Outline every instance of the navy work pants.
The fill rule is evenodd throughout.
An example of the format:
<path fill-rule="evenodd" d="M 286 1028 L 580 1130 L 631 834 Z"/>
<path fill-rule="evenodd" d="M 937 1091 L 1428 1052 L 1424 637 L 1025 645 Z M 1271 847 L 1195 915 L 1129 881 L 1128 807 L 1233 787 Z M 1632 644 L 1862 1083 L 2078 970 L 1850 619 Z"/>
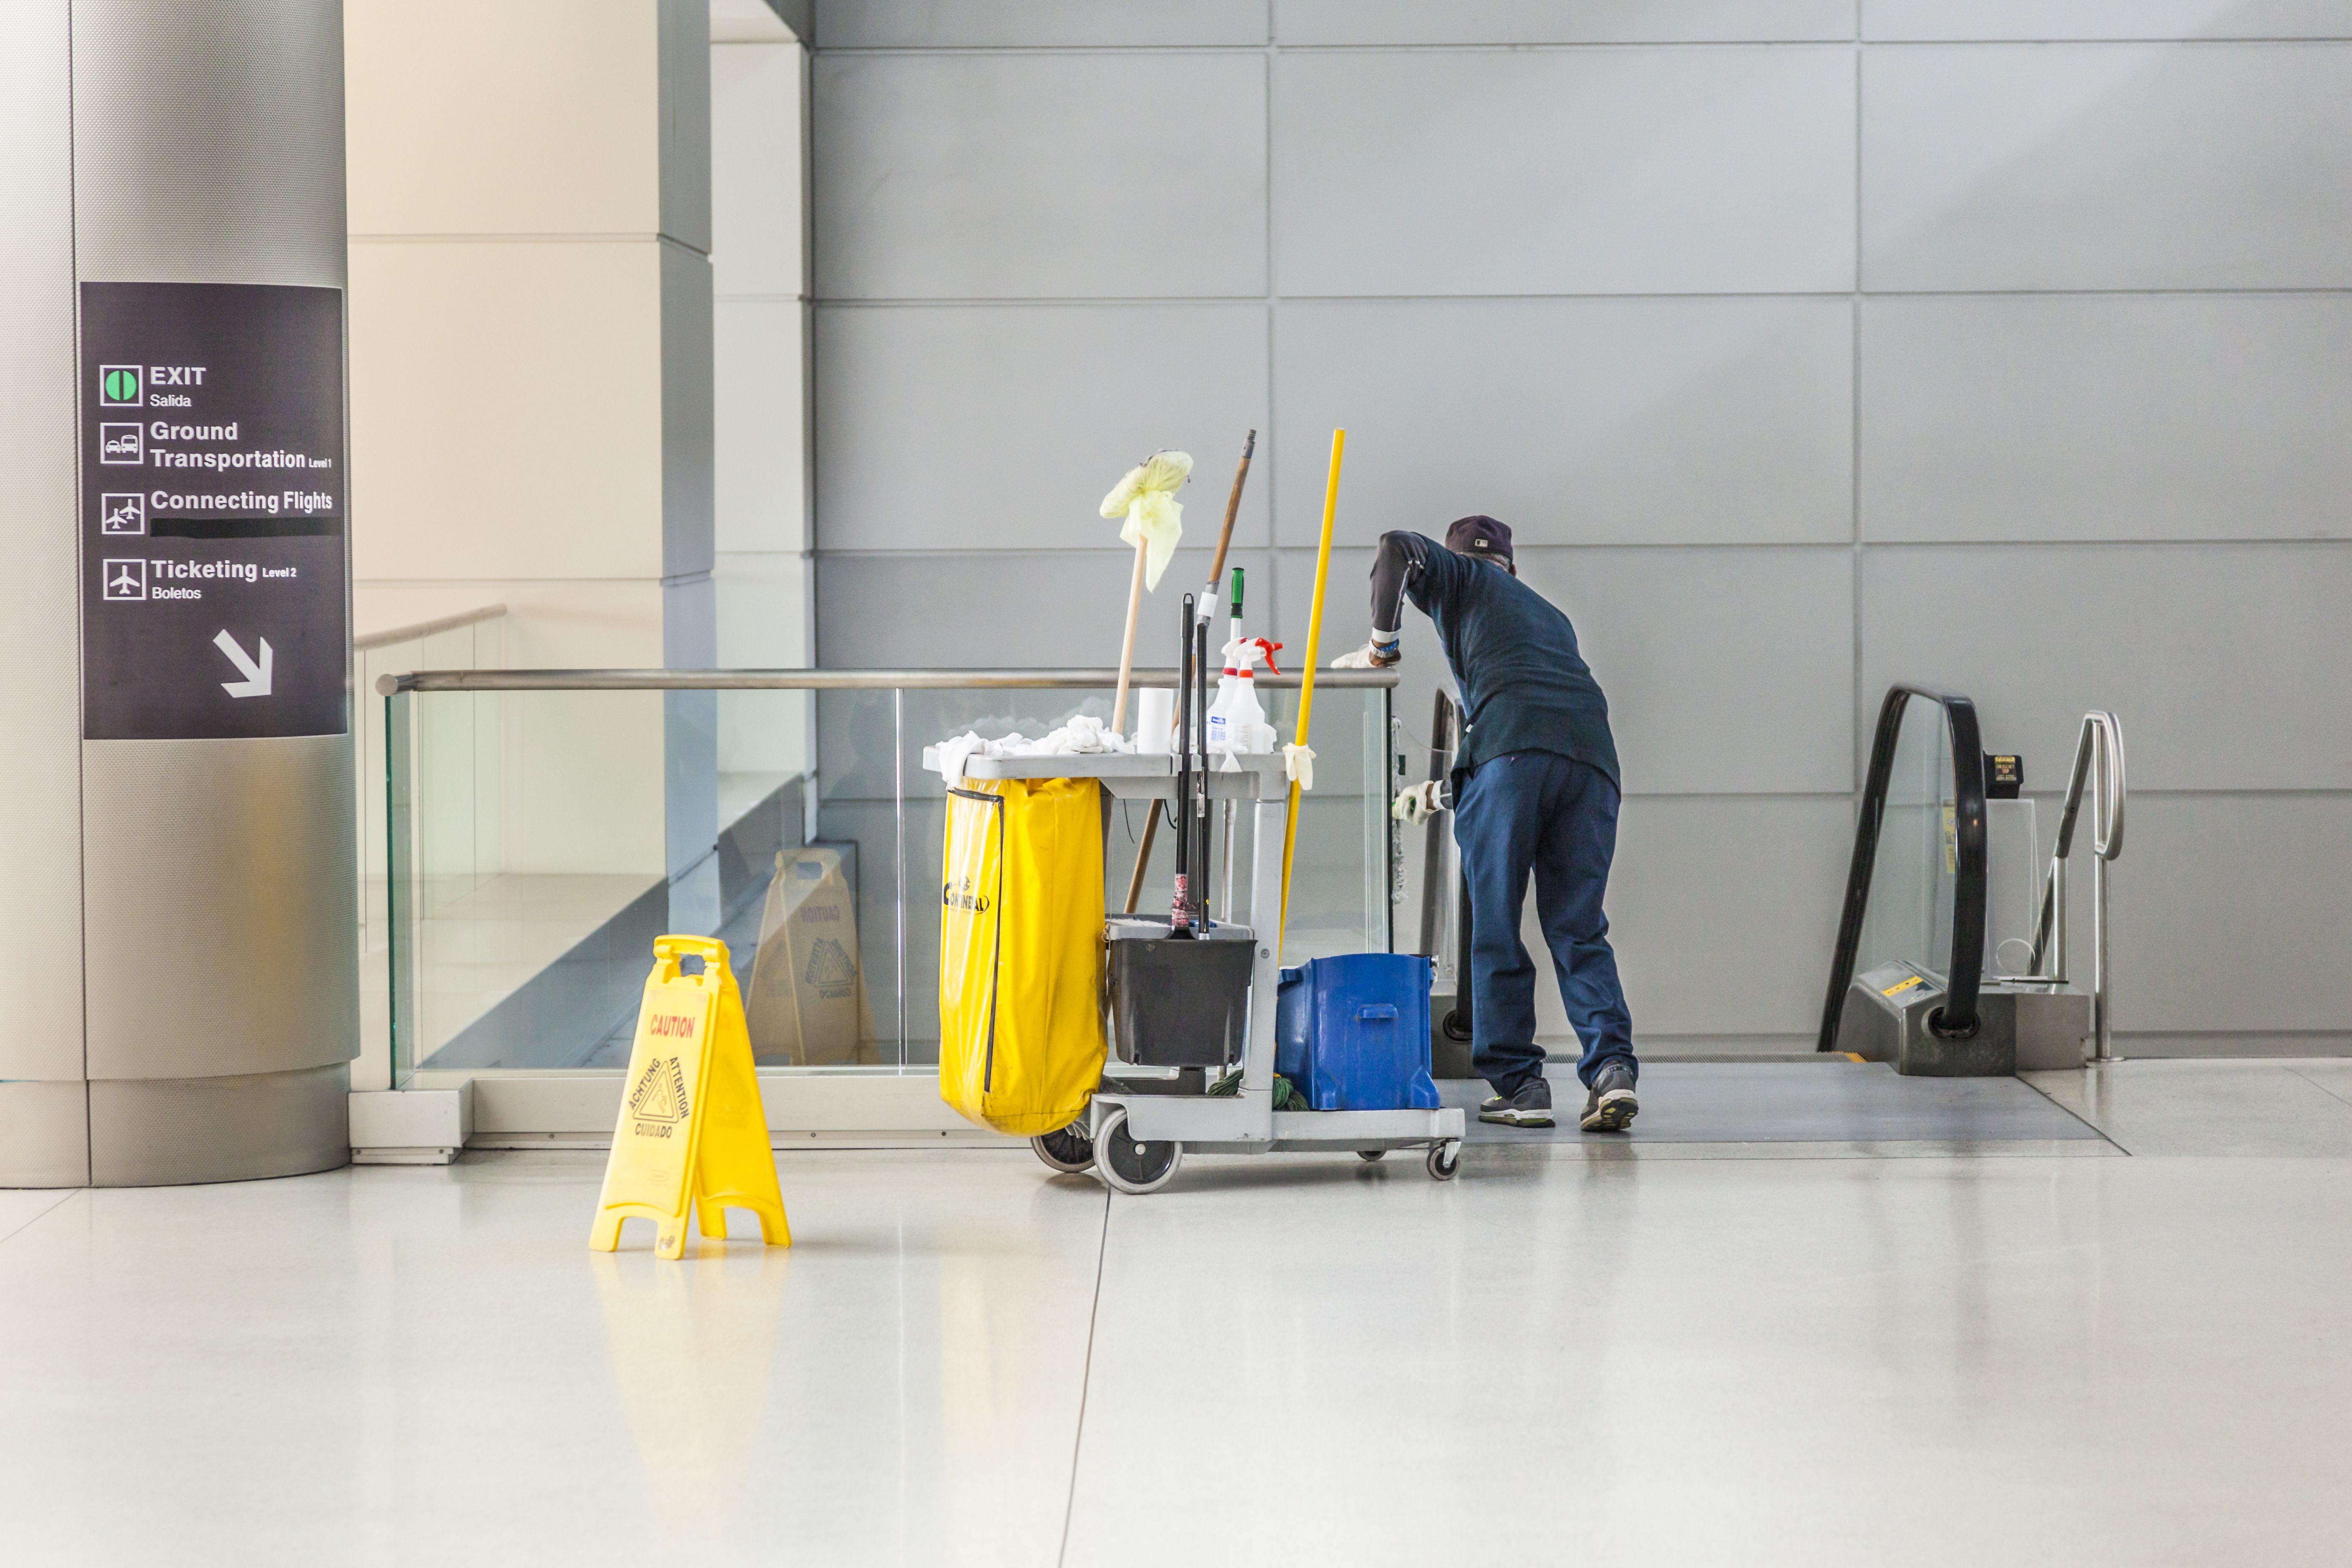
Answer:
<path fill-rule="evenodd" d="M 1456 804 L 1454 825 L 1472 908 L 1471 977 L 1475 1071 L 1507 1097 L 1543 1072 L 1544 1052 L 1535 1042 L 1536 967 L 1520 937 L 1522 906 L 1532 874 L 1542 930 L 1553 960 L 1568 1016 L 1582 1046 L 1578 1077 L 1589 1089 L 1601 1068 L 1615 1060 L 1635 1070 L 1630 1016 L 1610 943 L 1603 900 L 1615 840 L 1620 792 L 1606 774 L 1584 763 L 1542 751 L 1520 751 L 1486 761 L 1465 777 Z"/>

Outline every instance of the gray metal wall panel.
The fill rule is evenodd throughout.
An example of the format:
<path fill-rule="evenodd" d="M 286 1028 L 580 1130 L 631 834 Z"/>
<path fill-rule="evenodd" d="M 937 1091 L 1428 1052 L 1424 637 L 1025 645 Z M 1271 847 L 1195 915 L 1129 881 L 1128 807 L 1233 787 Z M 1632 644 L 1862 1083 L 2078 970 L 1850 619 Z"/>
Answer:
<path fill-rule="evenodd" d="M 87 1084 L 80 1081 L 0 1080 L 0 1187 L 79 1187 L 89 1183 Z"/>
<path fill-rule="evenodd" d="M 1024 0 L 1019 5 L 940 4 L 937 0 L 816 0 L 814 22 L 817 47 L 826 48 L 1019 47 L 1033 47 L 1105 46 L 1123 48 L 1192 45 L 1255 45 L 1266 40 L 1268 0 L 1153 0 L 1148 5 L 1106 4 L 1101 0 Z"/>
<path fill-rule="evenodd" d="M 343 287 L 346 279 L 341 8 L 340 3 L 157 5 L 147 0 L 77 0 L 73 7 L 77 265 L 81 280 L 218 281 Z"/>
<path fill-rule="evenodd" d="M 1853 311 L 1849 300 L 1531 300 L 1286 302 L 1274 326 L 1277 427 L 1302 438 L 1342 425 L 1351 432 L 1347 489 L 1361 528 L 1409 527 L 1434 532 L 1454 517 L 1481 510 L 1510 522 L 1525 543 L 1847 542 L 1852 531 Z M 1313 544 L 1318 529 L 1325 467 L 1319 452 L 1296 453 L 1279 468 L 1281 543 Z"/>
<path fill-rule="evenodd" d="M 1862 136 L 1870 149 L 1863 177 L 1864 287 L 1874 289 L 2340 288 L 2352 284 L 2352 47 L 2326 44 L 2183 46 L 2116 45 L 1872 47 L 1864 59 Z"/>
<path fill-rule="evenodd" d="M 1519 552 L 1520 574 L 1570 616 L 1588 663 L 1609 699 L 1624 791 L 1631 795 L 1847 792 L 1853 777 L 1852 552 L 1848 549 L 1537 549 Z M 1369 548 L 1335 549 L 1327 586 L 1321 656 L 1323 663 L 1363 643 L 1368 628 Z M 1427 735 L 1433 691 L 1453 684 L 1427 617 L 1407 614 L 1396 711 L 1414 736 Z M 1304 655 L 1316 552 L 1287 548 L 1280 552 L 1280 633 L 1288 644 L 1283 668 Z"/>
<path fill-rule="evenodd" d="M 0 790 L 0 884 L 9 890 L 0 941 L 0 1079 L 79 1079 L 83 1074 L 80 959 L 79 591 L 76 363 L 68 9 L 64 0 L 0 7 L 0 205 L 13 226 L 0 255 L 0 542 L 10 564 L 6 615 L 0 616 L 0 731 L 8 737 L 10 758 Z M 16 1098 L 28 1119 L 46 1115 L 62 1102 L 26 1088 Z M 0 1135 L 0 1150 L 14 1147 L 14 1135 Z M 26 1168 L 53 1164 L 46 1154 Z"/>
<path fill-rule="evenodd" d="M 1287 295 L 1419 295 L 1848 290 L 1853 278 L 1854 130 L 1852 48 L 1793 47 L 1637 49 L 1317 52 L 1283 54 L 1276 68 L 1273 137 L 1277 290 Z"/>
<path fill-rule="evenodd" d="M 1873 40 L 2100 40 L 2352 38 L 2352 5 L 2344 0 L 1860 0 L 1864 37 Z"/>
<path fill-rule="evenodd" d="M 1810 798 L 1633 799 L 1624 804 L 1608 904 L 1612 938 L 1638 1039 L 1657 1035 L 1811 1035 L 1817 1028 L 1853 834 L 1853 808 L 1848 798 L 1832 796 Z M 1539 993 L 1538 1027 L 1549 1017 L 1566 1023 L 1547 965 Z"/>
<path fill-rule="evenodd" d="M 2352 532 L 2352 295 L 2067 296 L 1870 299 L 1862 312 L 1861 489 L 1863 535 L 1871 540 L 2125 540 L 2340 537 Z"/>
<path fill-rule="evenodd" d="M 1855 34 L 1855 0 L 1679 0 L 1668 5 L 1647 0 L 1452 0 L 1438 5 L 1424 0 L 1282 0 L 1276 17 L 1278 41 L 1285 45 L 1539 44 L 1682 42 L 1779 42 L 1852 39 Z"/>
<path fill-rule="evenodd" d="M 1235 530 L 1245 542 L 1265 542 L 1272 456 L 1266 413 L 1266 310 L 1251 306 L 823 307 L 816 313 L 817 479 L 821 547 L 834 550 L 1118 549 L 1118 523 L 1099 517 L 1099 504 L 1128 467 L 1163 445 L 1191 451 L 1198 466 L 1181 499 L 1188 539 L 1218 529 L 1245 430 L 1261 430 L 1259 456 Z"/>
<path fill-rule="evenodd" d="M 709 0 L 658 0 L 658 75 L 659 223 L 662 235 L 708 255 L 712 249 L 711 69 Z"/>
<path fill-rule="evenodd" d="M 348 1065 L 341 1064 L 247 1077 L 209 1077 L 186 1080 L 93 1081 L 89 1086 L 91 1181 L 101 1186 L 160 1185 L 279 1177 L 338 1168 L 350 1163 Z"/>
<path fill-rule="evenodd" d="M 1860 598 L 1864 704 L 1895 679 L 1933 680 L 1976 698 L 1986 720 L 1988 748 L 2025 753 L 2030 782 L 2058 788 L 2072 760 L 2080 717 L 2087 708 L 2111 708 L 2124 719 L 2133 787 L 2149 790 L 2296 790 L 2352 788 L 2352 726 L 2343 722 L 2339 694 L 2352 688 L 2352 638 L 2345 635 L 2352 594 L 2352 543 L 2263 545 L 1937 547 L 1873 549 L 1864 554 Z"/>
<path fill-rule="evenodd" d="M 2352 868 L 2352 795 L 2141 795 L 2129 805 L 2125 856 L 2113 868 L 2116 1027 L 2119 1030 L 2250 1036 L 2271 1030 L 2343 1032 L 2352 1021 L 2352 902 L 2344 893 Z M 2087 915 L 2086 880 L 2069 890 L 2076 912 Z M 2070 960 L 2087 977 L 2089 946 L 2078 942 Z"/>
<path fill-rule="evenodd" d="M 2321 898 L 2345 860 L 2326 795 L 2170 796 L 2166 789 L 2346 789 L 2352 730 L 2287 698 L 2344 688 L 2349 546 L 2246 542 L 2345 532 L 2345 311 L 2334 298 L 1865 300 L 1853 383 L 1854 258 L 1867 220 L 1866 287 L 1892 289 L 2189 289 L 2345 284 L 2352 112 L 2334 46 L 1867 47 L 1868 111 L 1858 108 L 1855 48 L 1692 41 L 1853 36 L 1855 5 L 1757 0 L 1660 7 L 1285 0 L 1266 141 L 1228 154 L 1271 162 L 1278 299 L 1235 310 L 1233 329 L 1171 313 L 1197 274 L 1068 231 L 1105 196 L 1014 211 L 1113 159 L 1034 141 L 1094 102 L 1058 85 L 1099 72 L 1101 55 L 978 58 L 964 80 L 1029 85 L 1052 101 L 1001 107 L 981 90 L 904 110 L 853 76 L 872 56 L 817 60 L 864 96 L 817 123 L 818 158 L 868 178 L 899 173 L 892 115 L 954 121 L 975 148 L 974 200 L 998 208 L 913 222 L 893 204 L 815 204 L 825 290 L 843 298 L 970 297 L 979 309 L 827 310 L 816 342 L 823 663 L 1106 663 L 1116 652 L 1125 557 L 1066 546 L 1122 462 L 1163 441 L 1194 451 L 1193 543 L 1223 495 L 1229 423 L 1262 428 L 1243 540 L 1286 548 L 1249 558 L 1258 624 L 1301 653 L 1329 427 L 1351 430 L 1322 652 L 1327 660 L 1361 637 L 1367 545 L 1381 530 L 1490 510 L 1520 529 L 1529 575 L 1573 615 L 1612 702 L 1631 788 L 1611 910 L 1642 1036 L 1790 1043 L 1812 1035 L 1850 843 L 1857 737 L 1888 679 L 1920 677 L 1978 695 L 1992 744 L 2023 749 L 2036 786 L 2057 786 L 2084 707 L 2123 712 L 2142 800 L 2117 887 L 2119 1006 L 2126 1037 L 2272 1051 L 2352 1037 L 2352 1013 L 2304 939 L 2343 944 Z M 2346 0 L 1861 2 L 1871 36 L 2322 37 L 2352 34 Z M 821 18 L 820 43 L 887 47 L 1139 45 L 1126 68 L 1189 73 L 1204 56 L 1154 51 L 1199 12 L 1117 4 L 1040 11 L 881 4 Z M 1107 381 L 1088 311 L 1041 309 L 1056 296 L 1129 300 L 1102 321 L 1160 319 L 1158 375 Z M 1426 623 L 1410 616 L 1397 710 L 1411 747 L 1442 674 Z M 919 485 L 943 440 L 954 471 L 994 471 L 963 531 Z M 2261 944 L 2319 970 L 2259 1001 L 2270 961 L 2216 933 L 2198 882 Z M 1152 138 L 1204 145 L 1221 106 L 1200 100 L 1154 114 Z M 2171 848 L 2168 815 L 2238 855 L 2234 868 Z M 1836 300 L 1657 300 L 1659 294 L 1840 295 Z M 1864 210 L 1853 203 L 1857 137 L 1872 147 Z M 1667 47 L 1509 48 L 1672 37 Z M 925 257 L 977 245 L 978 268 Z M 1849 546 L 1858 489 L 1869 544 Z"/>
<path fill-rule="evenodd" d="M 1265 58 L 1257 54 L 820 56 L 812 68 L 815 287 L 819 298 L 1106 298 L 1261 296 L 1265 287 Z"/>
<path fill-rule="evenodd" d="M 1112 668 L 1118 664 L 1133 554 L 1122 549 L 1096 551 L 821 554 L 818 558 L 818 665 L 823 668 Z M 1146 595 L 1139 619 L 1138 664 L 1165 668 L 1175 664 L 1181 596 L 1204 584 L 1216 523 L 1192 512 L 1188 549 L 1179 549 L 1156 592 Z M 1265 603 L 1264 552 L 1236 549 L 1229 560 L 1245 567 L 1252 599 Z"/>
<path fill-rule="evenodd" d="M 1537 550 L 1521 558 L 1522 577 L 1572 616 L 1585 657 L 1608 696 L 1626 790 L 1635 795 L 1846 791 L 1853 775 L 1853 557 L 1849 549 L 1811 550 Z"/>
<path fill-rule="evenodd" d="M 664 575 L 672 578 L 710 572 L 714 563 L 715 450 L 714 310 L 710 263 L 705 256 L 674 244 L 659 246 L 661 305 L 662 541 Z"/>
<path fill-rule="evenodd" d="M 94 1079 L 183 1079 L 277 1072 L 348 1061 L 358 1051 L 357 915 L 352 737 L 344 735 L 239 741 L 100 741 L 81 742 L 89 835 L 86 847 L 89 1078 Z"/>

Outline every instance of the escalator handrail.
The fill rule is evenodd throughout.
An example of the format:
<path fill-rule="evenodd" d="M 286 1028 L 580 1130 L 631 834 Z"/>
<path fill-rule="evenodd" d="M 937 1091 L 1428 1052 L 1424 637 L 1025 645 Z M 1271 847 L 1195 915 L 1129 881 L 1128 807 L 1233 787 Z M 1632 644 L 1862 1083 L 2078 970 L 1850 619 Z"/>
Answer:
<path fill-rule="evenodd" d="M 1945 1002 L 1931 1025 L 1939 1034 L 1960 1038 L 1975 1033 L 1982 974 L 1987 893 L 1984 756 L 1977 714 L 1969 698 L 1898 683 L 1889 688 L 1881 706 L 1857 819 L 1855 844 L 1817 1045 L 1818 1052 L 1834 1052 L 1846 993 L 1852 984 L 1903 715 L 1911 698 L 1923 698 L 1937 703 L 1945 714 L 1952 752 L 1956 843 L 1953 942 L 1947 970 Z"/>

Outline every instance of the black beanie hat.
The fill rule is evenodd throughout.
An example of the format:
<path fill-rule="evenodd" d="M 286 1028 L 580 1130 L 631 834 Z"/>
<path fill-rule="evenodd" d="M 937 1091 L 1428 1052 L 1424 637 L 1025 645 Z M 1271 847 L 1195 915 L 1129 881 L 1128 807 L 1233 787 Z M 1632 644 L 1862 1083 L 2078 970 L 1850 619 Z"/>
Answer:
<path fill-rule="evenodd" d="M 1499 521 L 1483 514 L 1461 518 L 1449 526 L 1444 542 L 1450 551 L 1476 558 L 1495 559 L 1507 563 L 1513 561 L 1511 529 Z"/>

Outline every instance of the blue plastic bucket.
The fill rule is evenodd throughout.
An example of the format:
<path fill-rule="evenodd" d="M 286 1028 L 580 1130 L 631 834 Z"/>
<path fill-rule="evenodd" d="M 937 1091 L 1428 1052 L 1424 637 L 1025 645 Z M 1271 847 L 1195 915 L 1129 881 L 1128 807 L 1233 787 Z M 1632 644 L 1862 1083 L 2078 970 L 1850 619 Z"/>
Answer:
<path fill-rule="evenodd" d="M 1431 1072 L 1429 1001 L 1432 971 L 1429 959 L 1416 955 L 1364 953 L 1317 959 L 1281 972 L 1278 993 L 1276 1070 L 1291 1080 L 1315 1110 L 1436 1110 L 1441 1103 Z"/>

